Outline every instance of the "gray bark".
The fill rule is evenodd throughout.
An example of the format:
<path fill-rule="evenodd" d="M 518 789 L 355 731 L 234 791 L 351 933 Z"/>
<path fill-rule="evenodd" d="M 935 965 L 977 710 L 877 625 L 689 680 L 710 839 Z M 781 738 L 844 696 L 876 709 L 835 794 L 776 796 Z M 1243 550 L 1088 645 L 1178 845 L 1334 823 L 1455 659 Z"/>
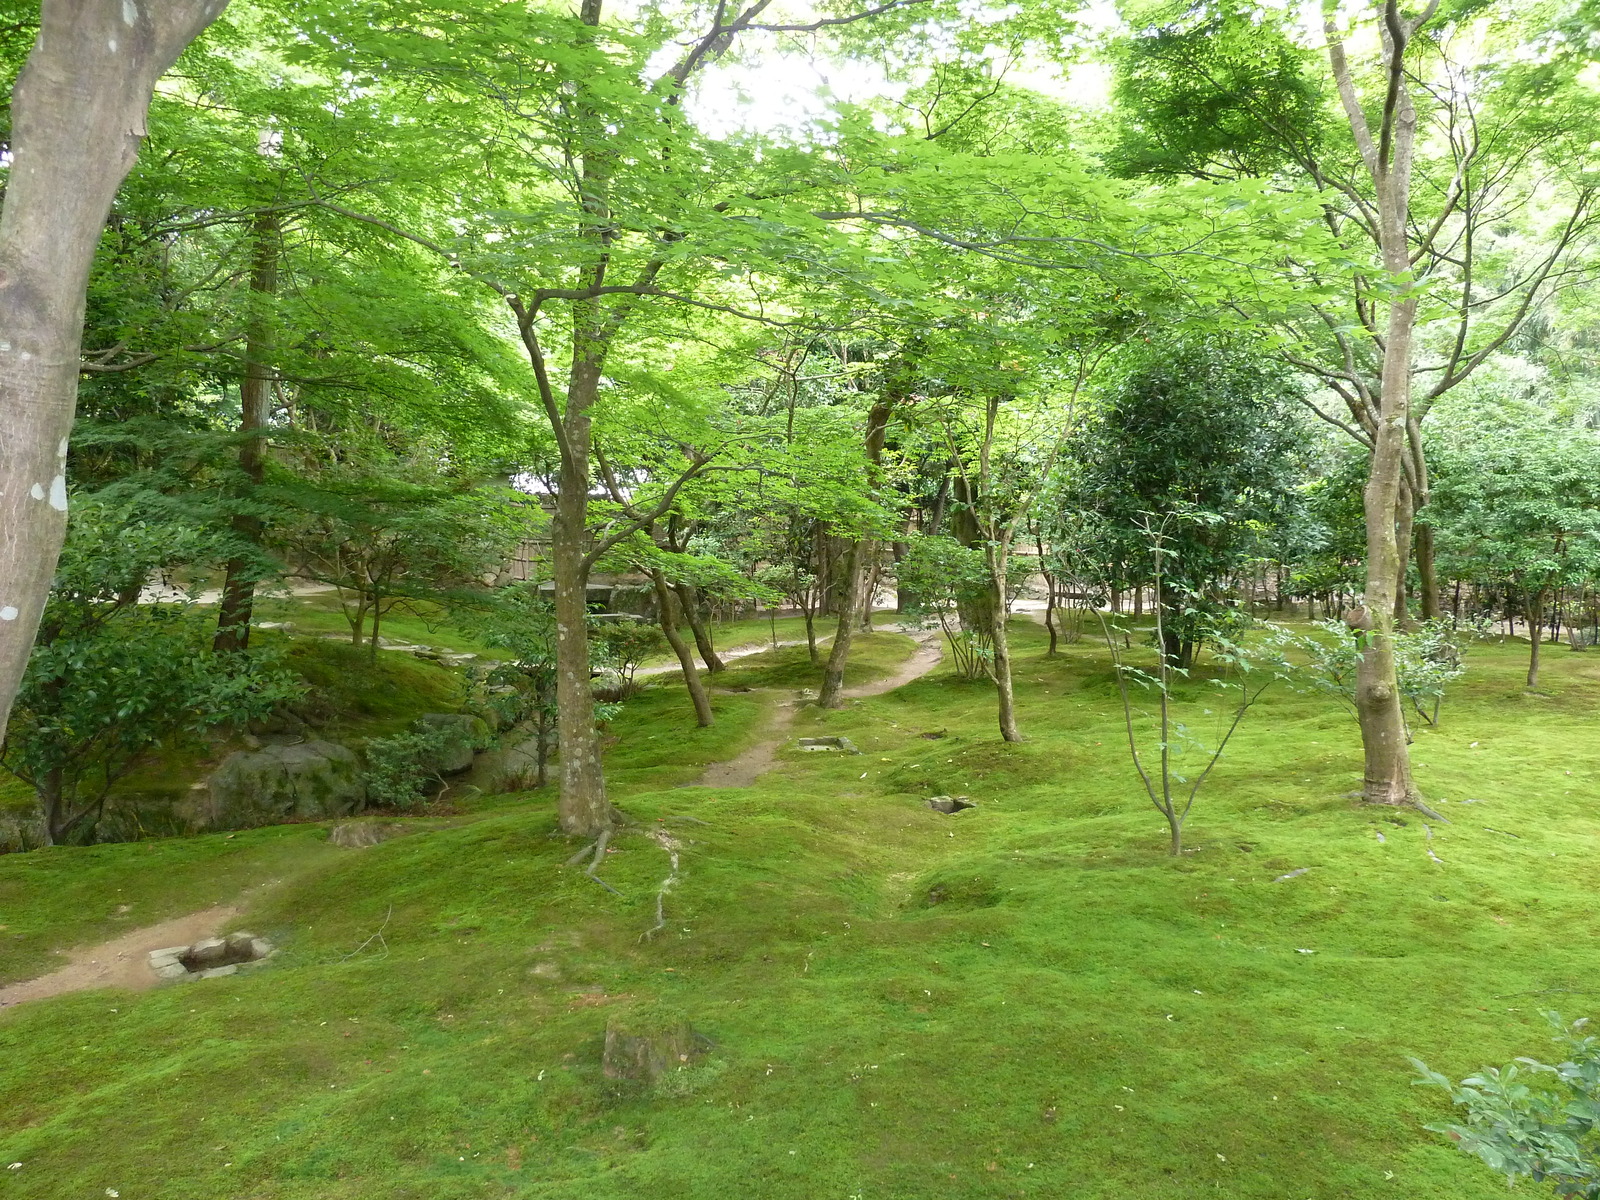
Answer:
<path fill-rule="evenodd" d="M 115 192 L 136 159 L 154 84 L 187 45 L 221 13 L 225 0 L 42 0 L 40 33 L 13 92 L 10 172 L 0 222 L 0 726 L 2 731 L 24 672 L 63 540 L 66 521 L 66 452 L 74 415 L 88 277 Z"/>
<path fill-rule="evenodd" d="M 1412 346 L 1418 303 L 1415 292 L 1405 288 L 1412 275 L 1408 237 L 1409 193 L 1418 121 L 1403 61 L 1411 36 L 1432 13 L 1432 6 L 1416 19 L 1402 17 L 1396 0 L 1384 0 L 1381 6 L 1388 97 L 1378 139 L 1374 138 L 1359 100 L 1339 35 L 1330 18 L 1327 28 L 1330 62 L 1346 116 L 1374 188 L 1383 269 L 1397 293 L 1390 300 L 1384 341 L 1378 417 L 1372 432 L 1373 446 L 1364 496 L 1367 554 L 1364 605 L 1357 619 L 1367 636 L 1357 675 L 1356 704 L 1364 748 L 1364 797 L 1368 802 L 1397 805 L 1421 802 L 1412 778 L 1394 654 L 1395 611 L 1410 547 L 1403 554 L 1397 529 L 1402 517 L 1409 528 L 1411 502 L 1404 489 L 1405 461 L 1410 448 Z"/>

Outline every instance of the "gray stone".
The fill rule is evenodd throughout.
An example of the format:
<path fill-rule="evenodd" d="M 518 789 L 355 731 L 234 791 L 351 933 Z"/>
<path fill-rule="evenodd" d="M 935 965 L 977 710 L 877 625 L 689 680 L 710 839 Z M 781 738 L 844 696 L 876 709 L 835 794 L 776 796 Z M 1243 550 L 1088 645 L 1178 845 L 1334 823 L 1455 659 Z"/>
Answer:
<path fill-rule="evenodd" d="M 848 737 L 833 737 L 801 738 L 798 742 L 798 749 L 804 752 L 841 752 L 858 755 L 862 753 Z"/>
<path fill-rule="evenodd" d="M 239 969 L 238 964 L 229 964 L 208 969 L 194 973 L 192 977 L 198 979 L 206 979 L 230 976 L 236 974 Z"/>
<path fill-rule="evenodd" d="M 314 820 L 351 815 L 365 805 L 366 789 L 358 756 L 347 747 L 321 740 L 233 753 L 220 764 L 203 791 L 195 791 L 184 803 L 183 815 L 195 831 L 251 828 L 297 818 Z"/>
<path fill-rule="evenodd" d="M 698 1032 L 686 1021 L 648 1022 L 640 1026 L 620 1017 L 611 1021 L 606 1030 L 602 1061 L 602 1073 L 609 1079 L 640 1084 L 652 1084 L 664 1075 L 689 1065 L 705 1055 L 711 1044 L 708 1038 Z"/>
<path fill-rule="evenodd" d="M 419 723 L 450 733 L 450 742 L 436 763 L 428 764 L 440 773 L 451 774 L 466 770 L 471 767 L 476 752 L 489 746 L 492 741 L 492 733 L 487 723 L 480 717 L 467 713 L 428 713 L 418 718 Z"/>
<path fill-rule="evenodd" d="M 355 849 L 367 848 L 403 834 L 406 828 L 398 823 L 366 820 L 338 823 L 330 830 L 328 839 L 331 844 L 344 848 Z"/>
<path fill-rule="evenodd" d="M 967 796 L 955 797 L 943 795 L 930 798 L 926 803 L 930 809 L 949 815 L 968 809 L 977 807 Z"/>
<path fill-rule="evenodd" d="M 197 942 L 188 948 L 182 956 L 183 963 L 189 970 L 199 970 L 225 964 L 229 956 L 229 945 L 223 938 L 208 938 Z"/>

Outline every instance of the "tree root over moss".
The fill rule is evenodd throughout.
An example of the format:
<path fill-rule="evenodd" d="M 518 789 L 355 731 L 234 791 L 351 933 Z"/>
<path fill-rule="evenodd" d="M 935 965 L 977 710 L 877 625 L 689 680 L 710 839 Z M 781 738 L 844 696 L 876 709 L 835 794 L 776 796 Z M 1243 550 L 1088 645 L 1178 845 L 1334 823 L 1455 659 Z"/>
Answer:
<path fill-rule="evenodd" d="M 608 828 L 602 832 L 594 842 L 583 847 L 566 862 L 566 866 L 575 866 L 592 852 L 593 856 L 583 874 L 613 894 L 621 896 L 621 892 L 594 873 L 602 860 L 611 836 L 612 830 Z"/>
<path fill-rule="evenodd" d="M 640 941 L 650 940 L 665 926 L 664 905 L 665 898 L 680 879 L 680 858 L 681 844 L 665 830 L 651 830 L 645 835 L 662 847 L 668 853 L 670 864 L 670 871 L 658 887 L 656 895 L 656 923 L 641 935 Z"/>

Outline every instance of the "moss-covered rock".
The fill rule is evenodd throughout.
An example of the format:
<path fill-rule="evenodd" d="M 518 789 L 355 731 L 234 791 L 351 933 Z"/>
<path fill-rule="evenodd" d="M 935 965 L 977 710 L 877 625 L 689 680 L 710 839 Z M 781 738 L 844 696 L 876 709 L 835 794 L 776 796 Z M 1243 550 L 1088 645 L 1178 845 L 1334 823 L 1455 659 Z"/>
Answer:
<path fill-rule="evenodd" d="M 195 790 L 183 813 L 194 830 L 243 829 L 297 818 L 314 820 L 346 816 L 359 810 L 365 803 L 366 789 L 359 758 L 350 748 L 326 741 L 313 741 L 286 746 L 269 746 L 259 750 L 234 753 L 223 761 L 204 788 Z"/>

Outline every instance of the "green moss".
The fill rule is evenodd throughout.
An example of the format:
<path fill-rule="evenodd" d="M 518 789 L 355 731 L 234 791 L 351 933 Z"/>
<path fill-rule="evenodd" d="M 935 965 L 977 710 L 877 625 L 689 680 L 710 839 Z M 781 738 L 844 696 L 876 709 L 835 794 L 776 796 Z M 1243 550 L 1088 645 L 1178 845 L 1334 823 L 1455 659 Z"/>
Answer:
<path fill-rule="evenodd" d="M 0 919 L 76 941 L 109 928 L 118 888 L 199 906 L 280 865 L 287 882 L 252 902 L 244 921 L 283 942 L 283 956 L 260 973 L 140 994 L 83 993 L 0 1013 L 0 1160 L 25 1164 L 5 1177 L 9 1196 L 160 1195 L 165 1200 L 455 1198 L 832 1197 L 1319 1200 L 1502 1196 L 1500 1179 L 1420 1127 L 1442 1114 L 1441 1097 L 1410 1086 L 1409 1053 L 1452 1075 L 1542 1047 L 1544 1007 L 1575 1017 L 1600 1010 L 1600 919 L 1593 898 L 1593 862 L 1600 845 L 1600 740 L 1592 736 L 1600 679 L 1596 657 L 1550 652 L 1543 698 L 1521 696 L 1524 646 L 1479 647 L 1438 728 L 1417 730 L 1418 777 L 1452 823 L 1368 809 L 1347 798 L 1361 772 L 1355 724 L 1324 698 L 1279 690 L 1250 718 L 1195 807 L 1188 855 L 1167 858 L 1163 826 L 1131 775 L 1102 651 L 1086 641 L 1049 660 L 1035 628 L 1017 626 L 1020 749 L 998 745 L 991 694 L 941 673 L 832 713 L 800 710 L 793 732 L 850 736 L 863 756 L 790 755 L 754 789 L 680 789 L 705 763 L 749 744 L 773 696 L 718 696 L 719 725 L 697 732 L 680 685 L 658 682 L 609 728 L 613 794 L 645 830 L 678 840 L 683 870 L 654 937 L 656 891 L 669 870 L 664 846 L 636 832 L 619 838 L 599 871 L 620 897 L 561 865 L 576 847 L 554 836 L 554 797 L 536 793 L 368 850 L 317 857 L 307 828 L 253 831 L 249 859 L 218 837 L 0 859 Z M 680 1013 L 715 1043 L 712 1072 L 687 1093 L 616 1099 L 599 1070 L 606 1021 L 634 1009 Z M 924 778 L 981 803 L 954 819 L 925 809 Z M 881 666 L 910 648 L 887 637 L 862 644 Z M 965 887 L 965 902 L 924 903 L 939 885 Z M 741 665 L 753 678 L 794 665 Z"/>
<path fill-rule="evenodd" d="M 454 711 L 463 703 L 464 694 L 461 674 L 440 664 L 402 652 L 380 651 L 374 660 L 366 648 L 328 640 L 295 639 L 289 650 L 286 663 L 314 689 L 311 703 L 329 715 L 331 727 L 370 733 L 401 727 L 425 712 Z"/>

